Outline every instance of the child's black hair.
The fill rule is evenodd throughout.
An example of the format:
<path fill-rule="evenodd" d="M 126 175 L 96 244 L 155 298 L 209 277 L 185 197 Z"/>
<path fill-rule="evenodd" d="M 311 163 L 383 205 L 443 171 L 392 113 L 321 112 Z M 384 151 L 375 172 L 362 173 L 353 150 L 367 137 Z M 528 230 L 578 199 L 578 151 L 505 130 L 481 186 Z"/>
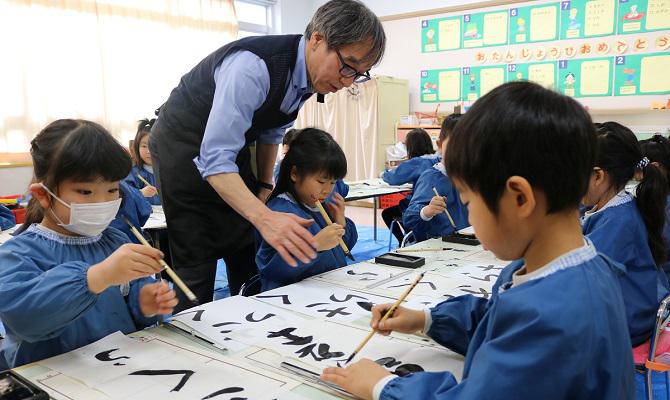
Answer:
<path fill-rule="evenodd" d="M 543 192 L 547 200 L 548 214 L 577 208 L 588 187 L 589 179 L 595 160 L 596 143 L 593 123 L 587 111 L 573 99 L 529 82 L 511 82 L 497 87 L 474 103 L 471 109 L 460 119 L 451 135 L 445 163 L 449 176 L 462 182 L 482 197 L 487 206 L 494 214 L 498 214 L 498 206 L 508 178 L 515 175 L 525 178 L 534 188 Z"/>
<path fill-rule="evenodd" d="M 291 179 L 291 172 L 294 168 L 297 175 L 302 177 L 321 172 L 333 179 L 343 179 L 347 172 L 347 162 L 343 151 L 331 135 L 322 130 L 315 128 L 304 128 L 296 131 L 293 139 L 290 143 L 290 147 L 281 163 L 276 186 L 269 197 L 268 201 L 287 191 L 297 202 L 299 198 L 296 193 L 294 183 Z"/>
<path fill-rule="evenodd" d="M 285 134 L 282 139 L 282 145 L 290 145 L 291 142 L 299 130 L 294 128 L 290 128 L 292 129 L 287 130 Z"/>
<path fill-rule="evenodd" d="M 409 159 L 422 156 L 428 154 L 433 154 L 434 152 L 433 144 L 429 134 L 423 128 L 416 128 L 409 131 L 406 136 L 405 142 Z"/>
<path fill-rule="evenodd" d="M 131 159 L 125 148 L 117 142 L 107 130 L 100 125 L 91 121 L 70 119 L 61 119 L 48 124 L 31 142 L 31 155 L 34 169 L 33 182 L 42 182 L 45 186 L 58 195 L 58 185 L 67 179 L 79 182 L 87 182 L 101 178 L 107 181 L 119 181 L 127 176 L 131 169 Z M 39 222 L 44 218 L 43 210 L 34 196 L 29 203 L 24 224 L 20 229 L 24 230 L 33 223 Z"/>
<path fill-rule="evenodd" d="M 639 169 L 642 173 L 642 179 L 636 188 L 636 204 L 648 231 L 648 242 L 655 261 L 659 266 L 666 260 L 666 249 L 662 233 L 666 218 L 665 206 L 669 188 L 667 181 L 662 171 L 650 163 L 648 159 L 644 160 L 640 145 L 634 133 L 628 128 L 616 122 L 606 122 L 598 125 L 597 134 L 597 140 L 598 144 L 596 166 L 604 170 L 608 175 L 612 187 L 617 191 L 623 190 L 625 186 L 634 176 Z"/>
<path fill-rule="evenodd" d="M 438 141 L 441 143 L 445 141 L 449 137 L 457 123 L 463 115 L 459 113 L 453 113 L 444 118 L 442 122 L 439 136 Z"/>
<path fill-rule="evenodd" d="M 138 126 L 136 135 L 134 140 L 132 149 L 134 161 L 139 168 L 143 167 L 145 163 L 142 159 L 140 155 L 140 143 L 142 139 L 146 136 L 150 134 L 152 127 L 156 120 L 155 118 L 151 119 L 146 119 L 146 118 L 138 121 Z"/>
<path fill-rule="evenodd" d="M 641 150 L 643 156 L 648 158 L 652 162 L 657 162 L 665 173 L 666 179 L 670 185 L 670 140 L 669 140 L 660 134 L 656 134 L 648 139 L 639 142 Z"/>

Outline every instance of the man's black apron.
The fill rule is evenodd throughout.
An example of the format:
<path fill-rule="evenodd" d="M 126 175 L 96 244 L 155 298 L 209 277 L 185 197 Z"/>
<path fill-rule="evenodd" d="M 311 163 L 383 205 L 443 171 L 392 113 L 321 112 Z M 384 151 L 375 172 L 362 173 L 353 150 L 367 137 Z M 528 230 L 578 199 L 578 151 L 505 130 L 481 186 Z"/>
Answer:
<path fill-rule="evenodd" d="M 179 267 L 194 265 L 218 259 L 239 249 L 252 244 L 254 239 L 252 225 L 225 203 L 207 181 L 202 178 L 193 161 L 199 154 L 208 117 L 211 110 L 215 88 L 214 73 L 216 68 L 227 55 L 236 50 L 245 50 L 253 52 L 265 62 L 270 76 L 270 87 L 267 98 L 260 108 L 254 113 L 251 126 L 245 134 L 245 146 L 239 153 L 236 160 L 240 175 L 249 190 L 255 194 L 257 190 L 256 178 L 252 174 L 250 144 L 254 143 L 262 131 L 283 126 L 295 120 L 298 110 L 288 115 L 279 110 L 286 91 L 288 78 L 294 69 L 301 35 L 280 35 L 243 38 L 224 46 L 208 56 L 181 79 L 179 84 L 171 93 L 168 100 L 160 109 L 158 118 L 152 129 L 151 138 L 152 157 L 157 159 L 161 195 L 168 225 L 173 261 Z"/>

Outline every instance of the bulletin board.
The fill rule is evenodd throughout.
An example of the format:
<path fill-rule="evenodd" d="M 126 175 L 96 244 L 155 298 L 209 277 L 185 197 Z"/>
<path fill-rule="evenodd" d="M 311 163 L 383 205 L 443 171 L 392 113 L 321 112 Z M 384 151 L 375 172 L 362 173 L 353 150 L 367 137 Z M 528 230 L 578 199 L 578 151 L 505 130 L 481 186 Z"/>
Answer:
<path fill-rule="evenodd" d="M 420 70 L 420 103 L 453 102 L 468 105 L 499 84 L 517 80 L 529 80 L 576 98 L 592 107 L 607 108 L 646 107 L 655 100 L 661 103 L 670 93 L 670 0 L 578 0 L 560 1 L 539 0 L 497 6 L 493 6 L 422 18 L 419 25 L 415 25 L 420 36 L 420 55 L 425 62 Z"/>

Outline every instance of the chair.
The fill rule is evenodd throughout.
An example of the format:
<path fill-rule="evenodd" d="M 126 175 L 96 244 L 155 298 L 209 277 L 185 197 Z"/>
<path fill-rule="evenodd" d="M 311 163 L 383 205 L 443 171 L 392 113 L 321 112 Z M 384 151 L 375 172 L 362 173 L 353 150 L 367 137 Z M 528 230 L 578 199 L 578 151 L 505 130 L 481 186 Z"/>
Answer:
<path fill-rule="evenodd" d="M 670 331 L 666 328 L 670 322 L 670 295 L 662 300 L 658 309 L 657 313 L 655 326 L 649 344 L 649 350 L 647 358 L 644 365 L 646 370 L 645 389 L 645 394 L 649 400 L 653 400 L 652 388 L 652 378 L 653 372 L 665 372 L 666 398 L 670 400 L 670 357 L 664 356 L 665 353 L 657 354 L 659 348 L 659 344 L 663 343 L 665 348 L 670 338 Z"/>
<path fill-rule="evenodd" d="M 391 250 L 392 241 L 394 237 L 393 230 L 396 225 L 402 234 L 404 236 L 403 237 L 407 234 L 400 220 L 394 219 L 393 219 L 389 227 L 390 232 L 389 236 L 388 251 L 392 251 Z M 402 247 L 401 243 L 399 243 L 399 247 Z"/>
<path fill-rule="evenodd" d="M 414 234 L 413 231 L 411 231 L 406 234 L 405 234 L 401 243 L 400 242 L 400 247 L 405 247 L 405 246 L 413 244 L 417 242 Z"/>
<path fill-rule="evenodd" d="M 248 297 L 253 296 L 260 293 L 262 288 L 260 276 L 259 274 L 256 274 L 241 286 L 239 293 L 242 296 Z"/>

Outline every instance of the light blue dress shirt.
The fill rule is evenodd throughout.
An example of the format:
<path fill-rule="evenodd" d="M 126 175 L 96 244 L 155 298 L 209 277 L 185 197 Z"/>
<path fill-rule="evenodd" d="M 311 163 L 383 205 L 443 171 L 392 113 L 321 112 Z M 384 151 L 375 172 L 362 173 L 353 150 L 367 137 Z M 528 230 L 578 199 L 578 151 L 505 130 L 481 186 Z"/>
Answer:
<path fill-rule="evenodd" d="M 199 155 L 193 160 L 203 178 L 222 173 L 238 173 L 239 169 L 235 163 L 237 155 L 245 143 L 245 133 L 251 126 L 254 112 L 266 101 L 270 86 L 269 72 L 264 61 L 254 53 L 244 50 L 239 50 L 228 55 L 215 70 L 215 90 L 213 104 L 208 119 Z M 280 107 L 281 111 L 288 114 L 299 108 L 307 99 L 305 95 L 311 93 L 312 89 L 308 79 L 305 61 L 305 37 L 299 43 L 295 67 L 289 76 L 284 97 Z M 284 126 L 261 132 L 257 142 L 267 144 L 280 144 L 286 129 L 293 125 L 292 122 Z"/>

